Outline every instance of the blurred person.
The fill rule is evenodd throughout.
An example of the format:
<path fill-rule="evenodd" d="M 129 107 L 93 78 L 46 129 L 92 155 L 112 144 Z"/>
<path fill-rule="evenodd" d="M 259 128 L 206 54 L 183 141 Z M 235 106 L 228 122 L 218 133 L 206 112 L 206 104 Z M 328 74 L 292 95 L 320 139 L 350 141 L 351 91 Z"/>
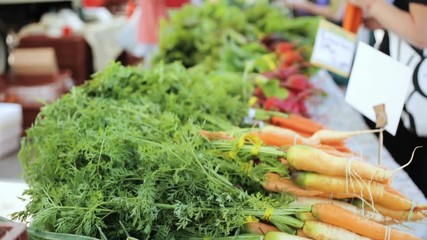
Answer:
<path fill-rule="evenodd" d="M 404 165 L 409 161 L 414 150 L 418 145 L 423 147 L 415 151 L 413 160 L 409 166 L 405 168 L 406 171 L 423 193 L 427 197 L 427 178 L 424 173 L 427 169 L 427 62 L 426 58 L 427 54 L 427 0 L 395 0 L 392 5 L 384 0 L 351 0 L 352 3 L 360 7 L 363 11 L 366 17 L 365 22 L 365 26 L 371 29 L 385 29 L 385 34 L 379 48 L 383 52 L 400 62 L 412 68 L 413 72 L 409 92 L 406 99 L 397 133 L 394 137 L 387 133 L 384 134 L 384 145 L 399 164 Z M 368 121 L 368 125 L 373 126 L 372 122 Z"/>
<path fill-rule="evenodd" d="M 138 4 L 141 10 L 141 13 L 139 23 L 139 39 L 141 43 L 146 44 L 155 45 L 158 43 L 160 22 L 162 18 L 167 18 L 169 9 L 182 7 L 185 4 L 190 3 L 190 0 L 138 0 Z"/>
<path fill-rule="evenodd" d="M 160 21 L 162 18 L 166 18 L 167 14 L 166 5 L 166 0 L 139 0 L 138 3 L 141 9 L 141 12 L 139 26 L 139 32 L 138 37 L 141 43 L 146 44 L 155 45 L 158 43 L 159 27 Z"/>
<path fill-rule="evenodd" d="M 309 15 L 322 16 L 335 23 L 340 24 L 344 13 L 346 0 L 318 0 L 315 2 L 308 0 L 285 0 L 284 3 L 287 6 L 291 8 L 299 15 L 298 13 L 302 13 L 302 15 Z"/>
<path fill-rule="evenodd" d="M 296 17 L 306 15 L 319 16 L 323 16 L 328 20 L 340 26 L 344 15 L 346 6 L 347 0 L 284 0 L 283 3 L 294 11 Z M 342 86 L 346 86 L 348 83 L 348 77 L 344 77 L 335 73 L 328 71 L 335 83 Z"/>

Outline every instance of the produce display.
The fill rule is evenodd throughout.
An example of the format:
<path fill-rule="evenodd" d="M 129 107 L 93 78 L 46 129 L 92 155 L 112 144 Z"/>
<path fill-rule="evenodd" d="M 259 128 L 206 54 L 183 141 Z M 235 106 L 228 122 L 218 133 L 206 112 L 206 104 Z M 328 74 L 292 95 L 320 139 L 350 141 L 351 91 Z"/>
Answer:
<path fill-rule="evenodd" d="M 222 69 L 242 72 L 245 67 L 245 63 L 255 59 L 266 52 L 260 41 L 264 37 L 274 34 L 305 47 L 308 56 L 313 45 L 318 25 L 318 18 L 306 17 L 295 19 L 290 19 L 287 13 L 271 6 L 264 1 L 258 1 L 253 5 L 243 7 L 233 6 L 221 0 L 214 4 L 205 4 L 201 6 L 187 5 L 178 11 L 171 14 L 170 18 L 167 22 L 163 22 L 160 35 L 159 52 L 154 61 L 170 63 L 176 61 L 181 61 L 184 66 L 189 67 L 202 64 L 211 69 Z"/>
<path fill-rule="evenodd" d="M 159 53 L 152 68 L 144 70 L 137 67 L 125 67 L 116 63 L 95 74 L 91 80 L 76 88 L 56 102 L 45 106 L 23 139 L 19 156 L 29 188 L 24 195 L 29 198 L 26 209 L 13 215 L 14 220 L 29 221 L 29 235 L 36 239 L 167 239 L 219 240 L 336 239 L 421 239 L 407 231 L 395 230 L 392 225 L 425 219 L 427 205 L 418 205 L 392 187 L 390 182 L 397 172 L 368 164 L 346 146 L 346 140 L 356 135 L 377 131 L 334 131 L 312 120 L 304 106 L 304 99 L 322 92 L 311 85 L 308 74 L 314 69 L 307 65 L 304 47 L 299 39 L 311 39 L 295 33 L 307 32 L 307 28 L 268 5 L 259 3 L 253 8 L 246 6 L 230 6 L 222 2 L 215 5 L 188 6 L 175 13 L 163 27 Z"/>
<path fill-rule="evenodd" d="M 19 220 L 31 219 L 32 235 L 42 237 L 63 233 L 80 235 L 103 239 L 123 239 L 129 236 L 142 239 L 256 239 L 273 230 L 293 235 L 300 234 L 317 239 L 317 235 L 345 233 L 379 239 L 389 230 L 386 224 L 401 221 L 423 219 L 426 206 L 412 206 L 411 200 L 400 194 L 388 184 L 394 173 L 345 156 L 352 153 L 345 149 L 344 140 L 358 132 L 340 132 L 328 130 L 306 118 L 261 110 L 260 120 L 271 114 L 265 123 L 277 125 L 260 129 L 242 125 L 241 120 L 249 109 L 243 90 L 252 88 L 238 76 L 206 71 L 200 68 L 186 69 L 177 62 L 170 65 L 161 64 L 144 71 L 134 67 L 123 67 L 116 64 L 99 73 L 89 83 L 77 88 L 57 102 L 44 107 L 35 124 L 28 132 L 20 153 L 26 180 L 30 187 L 26 193 L 32 198 L 25 211 L 15 214 Z M 406 233 L 390 229 L 391 239 L 419 239 Z M 211 92 L 225 78 L 229 83 L 226 87 L 216 89 L 216 95 Z M 360 230 L 375 223 L 378 229 L 375 233 Z M 345 212 L 350 220 L 343 226 L 340 218 Z M 293 134 L 293 138 L 298 144 L 279 141 L 289 139 L 287 134 Z M 360 199 L 366 207 L 360 208 L 354 199 Z M 281 239 L 272 233 L 263 239 Z M 273 140 L 274 144 L 269 144 L 268 139 Z"/>
<path fill-rule="evenodd" d="M 215 4 L 205 4 L 200 7 L 189 5 L 171 15 L 170 20 L 163 24 L 160 37 L 159 52 L 155 58 L 153 63 L 180 61 L 185 67 L 200 66 L 210 70 L 264 74 L 256 77 L 256 84 L 258 88 L 254 94 L 257 98 L 255 104 L 269 110 L 272 109 L 284 112 L 290 112 L 308 116 L 304 100 L 311 95 L 320 93 L 313 89 L 308 80 L 308 75 L 317 70 L 306 61 L 310 56 L 318 26 L 319 18 L 313 17 L 289 18 L 289 14 L 285 11 L 272 7 L 264 1 L 258 1 L 252 5 L 237 6 L 231 5 L 222 0 Z"/>

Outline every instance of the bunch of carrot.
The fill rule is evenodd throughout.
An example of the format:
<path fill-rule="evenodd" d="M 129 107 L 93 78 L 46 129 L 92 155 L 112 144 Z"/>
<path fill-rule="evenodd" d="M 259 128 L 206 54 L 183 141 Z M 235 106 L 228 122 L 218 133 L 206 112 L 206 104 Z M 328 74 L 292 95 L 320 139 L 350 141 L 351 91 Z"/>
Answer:
<path fill-rule="evenodd" d="M 264 146 L 259 148 L 258 152 L 268 147 L 278 147 L 284 154 L 277 154 L 278 159 L 290 169 L 291 177 L 287 178 L 273 171 L 265 172 L 265 179 L 262 183 L 266 190 L 274 192 L 285 192 L 293 194 L 296 198 L 294 204 L 308 205 L 312 207 L 310 212 L 296 216 L 305 223 L 301 228 L 300 234 L 310 239 L 419 239 L 409 234 L 393 229 L 388 225 L 406 221 L 417 221 L 425 218 L 426 205 L 418 205 L 392 187 L 391 182 L 395 172 L 356 159 L 353 154 L 345 145 L 345 140 L 350 137 L 372 131 L 343 132 L 325 129 L 322 125 L 306 118 L 290 114 L 287 118 L 283 116 L 272 116 L 269 121 L 270 125 L 258 130 L 252 130 L 251 134 L 261 140 Z M 288 239 L 273 226 L 267 222 L 247 223 L 247 231 L 265 234 L 265 239 Z M 233 137 L 224 133 L 217 133 L 203 132 L 211 140 L 226 140 L 232 142 Z M 245 143 L 251 145 L 253 141 Z"/>

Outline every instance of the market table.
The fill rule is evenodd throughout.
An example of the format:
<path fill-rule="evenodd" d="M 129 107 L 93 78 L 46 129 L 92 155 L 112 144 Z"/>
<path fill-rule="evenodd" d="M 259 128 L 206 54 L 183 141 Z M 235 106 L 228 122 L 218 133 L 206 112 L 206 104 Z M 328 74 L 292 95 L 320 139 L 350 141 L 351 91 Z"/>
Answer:
<path fill-rule="evenodd" d="M 368 129 L 361 115 L 344 101 L 344 91 L 336 85 L 329 74 L 324 71 L 320 71 L 317 75 L 313 77 L 313 83 L 326 91 L 329 97 L 312 99 L 309 103 L 309 108 L 314 119 L 322 123 L 327 127 L 338 130 L 355 130 Z M 0 216 L 4 216 L 9 217 L 11 213 L 18 211 L 23 210 L 25 206 L 23 202 L 18 199 L 27 186 L 24 182 L 11 182 L 0 179 Z M 373 164 L 377 164 L 378 150 L 378 139 L 372 134 L 365 134 L 351 139 L 348 144 L 351 149 L 363 156 L 363 158 Z M 392 184 L 397 189 L 417 203 L 422 204 L 427 203 L 426 199 L 422 193 L 404 171 L 400 171 L 395 177 Z M 410 232 L 427 240 L 427 218 L 425 220 L 418 222 L 395 226 L 394 227 L 403 229 L 405 231 Z M 382 163 L 391 170 L 399 167 L 385 148 L 383 154 Z"/>
<path fill-rule="evenodd" d="M 24 210 L 25 206 L 25 202 L 17 198 L 22 196 L 23 191 L 28 188 L 28 185 L 22 181 L 13 181 L 6 179 L 0 179 L 0 216 L 5 217 L 10 219 L 12 213 Z"/>
<path fill-rule="evenodd" d="M 318 87 L 322 89 L 327 93 L 327 97 L 323 97 L 312 99 L 308 103 L 309 110 L 315 120 L 323 124 L 327 127 L 336 130 L 341 130 L 348 131 L 370 129 L 365 123 L 362 115 L 344 101 L 345 93 L 345 89 L 338 86 L 333 80 L 331 76 L 327 71 L 321 70 L 312 78 L 312 82 Z M 364 159 L 372 164 L 378 164 L 379 141 L 374 134 L 366 134 L 354 137 L 349 140 L 347 145 Z M 426 204 L 427 200 L 423 194 L 414 183 L 405 171 L 399 171 L 393 179 L 392 186 L 418 204 Z M 402 226 L 396 226 L 396 228 L 401 228 L 406 231 L 416 233 L 414 234 L 427 240 L 427 218 L 422 221 L 413 223 L 406 223 Z M 400 167 L 387 150 L 383 147 L 382 154 L 381 164 L 389 169 L 396 169 Z"/>

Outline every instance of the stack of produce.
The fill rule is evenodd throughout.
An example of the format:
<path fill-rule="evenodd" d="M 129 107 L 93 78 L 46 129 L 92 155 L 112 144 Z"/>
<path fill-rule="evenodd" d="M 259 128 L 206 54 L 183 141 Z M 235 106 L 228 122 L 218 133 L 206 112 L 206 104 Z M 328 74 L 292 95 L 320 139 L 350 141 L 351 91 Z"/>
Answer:
<path fill-rule="evenodd" d="M 358 197 L 368 203 L 368 197 L 336 186 L 318 190 L 310 185 L 312 176 L 320 177 L 343 178 L 338 176 L 310 172 L 299 164 L 304 156 L 320 155 L 333 161 L 343 161 L 308 146 L 294 145 L 284 149 L 265 145 L 252 129 L 242 128 L 241 121 L 249 108 L 242 89 L 251 89 L 250 85 L 234 75 L 204 71 L 200 68 L 186 69 L 179 64 L 159 65 L 150 70 L 143 71 L 132 67 L 124 67 L 114 64 L 98 74 L 86 84 L 77 88 L 57 102 L 44 107 L 35 124 L 27 133 L 20 153 L 25 179 L 30 187 L 26 192 L 30 199 L 25 211 L 15 214 L 15 219 L 30 220 L 30 234 L 44 239 L 84 236 L 103 239 L 124 239 L 130 236 L 141 239 L 277 239 L 278 235 L 288 234 L 295 235 L 302 231 L 307 236 L 317 239 L 312 231 L 317 231 L 318 221 L 336 226 L 319 212 L 321 204 L 301 203 L 297 192 L 281 187 L 283 178 L 291 182 L 298 191 L 318 194 L 308 196 L 325 197 L 331 193 L 353 199 Z M 382 183 L 382 195 L 372 199 L 376 206 L 377 200 L 385 207 L 390 205 L 385 196 L 389 194 L 399 200 L 406 199 L 388 190 L 385 179 L 379 179 Z M 228 140 L 223 139 L 207 141 L 206 129 L 212 133 L 228 129 L 233 132 Z M 421 207 L 415 206 L 412 213 L 424 219 Z M 216 84 L 226 78 L 230 82 L 223 88 L 217 88 Z M 316 222 L 303 218 L 309 212 L 316 218 Z M 354 160 L 350 164 L 352 173 L 358 163 Z M 280 113 L 263 112 L 267 114 L 285 116 Z M 400 209 L 410 213 L 406 206 Z M 344 235 L 334 234 L 336 239 Z M 347 230 L 363 235 L 353 229 Z M 214 88 L 217 94 L 211 94 Z M 342 165 L 336 171 L 342 171 Z M 367 176 L 357 171 L 358 175 Z"/>
<path fill-rule="evenodd" d="M 290 20 L 287 13 L 271 6 L 265 1 L 258 1 L 254 4 L 241 7 L 229 5 L 226 1 L 217 1 L 213 4 L 207 3 L 200 6 L 188 5 L 177 11 L 172 13 L 169 20 L 163 23 L 160 35 L 159 52 L 153 62 L 168 62 L 181 61 L 187 67 L 203 64 L 210 69 L 219 69 L 243 72 L 246 63 L 267 51 L 261 44 L 259 40 L 268 35 L 275 34 L 287 40 L 295 42 L 300 46 L 313 46 L 319 18 L 308 17 Z"/>
<path fill-rule="evenodd" d="M 226 88 L 216 89 L 216 82 L 224 79 L 224 75 L 208 74 L 198 70 L 188 71 L 179 64 L 168 65 L 160 65 L 148 71 L 114 65 L 96 75 L 94 79 L 81 87 L 76 88 L 60 100 L 44 108 L 23 142 L 20 154 L 24 170 L 24 177 L 30 187 L 26 193 L 31 199 L 26 210 L 15 215 L 20 220 L 31 219 L 31 229 L 36 229 L 35 234 L 46 234 L 37 231 L 47 231 L 59 233 L 69 233 L 101 238 L 124 239 L 128 234 L 141 239 L 188 239 L 189 235 L 196 237 L 212 237 L 237 234 L 248 216 L 262 217 L 268 209 L 275 209 L 270 218 L 285 230 L 301 222 L 289 215 L 304 208 L 289 208 L 284 204 L 291 199 L 283 194 L 269 194 L 241 171 L 241 165 L 236 162 L 226 162 L 199 134 L 201 128 L 219 129 L 215 126 L 222 122 L 231 125 L 238 124 L 247 110 L 246 101 L 240 95 L 244 82 L 232 75 Z M 256 168 L 262 173 L 263 164 Z M 216 95 L 210 94 L 215 89 Z"/>
<path fill-rule="evenodd" d="M 257 87 L 255 94 L 257 106 L 267 109 L 294 113 L 309 116 L 304 102 L 309 96 L 320 93 L 309 82 L 308 75 L 317 70 L 306 61 L 310 56 L 318 24 L 318 18 L 310 17 L 290 19 L 285 12 L 279 10 L 262 1 L 258 1 L 253 5 L 246 5 L 242 7 L 231 6 L 222 1 L 215 4 L 205 4 L 200 7 L 190 5 L 172 14 L 170 19 L 163 24 L 160 36 L 160 49 L 153 63 L 180 61 L 187 67 L 197 66 L 212 70 L 245 73 L 248 79 L 254 79 Z"/>
<path fill-rule="evenodd" d="M 15 220 L 30 221 L 29 235 L 43 239 L 125 239 L 133 237 L 139 239 L 260 239 L 414 239 L 418 238 L 391 228 L 390 224 L 424 219 L 426 206 L 416 205 L 389 185 L 394 172 L 370 165 L 360 160 L 345 144 L 346 138 L 366 132 L 341 132 L 329 130 L 302 115 L 308 115 L 301 101 L 315 91 L 306 77 L 309 71 L 301 45 L 286 41 L 298 42 L 308 27 L 300 27 L 306 20 L 290 21 L 280 12 L 261 2 L 253 7 L 238 8 L 221 2 L 215 5 L 188 6 L 177 12 L 163 28 L 157 64 L 147 71 L 113 64 L 95 75 L 92 80 L 74 89 L 58 101 L 43 108 L 33 127 L 28 130 L 19 155 L 29 189 L 24 193 L 30 198 L 25 210 L 14 215 Z M 277 36 L 277 32 L 290 34 Z"/>
<path fill-rule="evenodd" d="M 261 65 L 266 67 L 261 68 L 262 76 L 258 76 L 255 82 L 257 86 L 253 95 L 257 97 L 257 106 L 266 110 L 272 110 L 305 116 L 309 116 L 305 101 L 311 96 L 323 93 L 320 89 L 316 89 L 310 82 L 309 77 L 311 66 L 303 55 L 301 49 L 297 49 L 294 44 L 282 39 L 274 39 L 274 41 L 270 40 L 264 44 L 274 52 L 264 55 L 256 60 L 254 64 L 259 70 Z M 266 41 L 271 37 L 267 37 L 262 41 Z"/>
<path fill-rule="evenodd" d="M 329 154 L 317 147 L 298 144 L 286 144 L 282 152 L 274 151 L 271 147 L 259 146 L 258 142 L 253 138 L 255 132 L 250 132 L 251 137 L 245 136 L 246 142 L 242 144 L 241 138 L 232 142 L 233 136 L 224 137 L 224 133 L 215 133 L 205 134 L 219 150 L 226 152 L 233 152 L 233 156 L 239 155 L 234 151 L 239 151 L 244 155 L 250 153 L 262 163 L 264 157 L 254 153 L 262 153 L 279 158 L 282 163 L 288 167 L 292 177 L 281 176 L 273 170 L 266 173 L 266 180 L 263 184 L 264 188 L 273 192 L 283 192 L 292 193 L 295 197 L 295 201 L 290 206 L 311 206 L 311 212 L 298 213 L 297 217 L 305 223 L 301 230 L 304 236 L 314 239 L 420 239 L 412 235 L 393 229 L 388 225 L 401 223 L 407 221 L 422 221 L 426 216 L 427 205 L 416 205 L 412 200 L 400 193 L 391 186 L 391 179 L 396 173 L 353 158 L 347 158 Z M 320 130 L 314 135 L 322 142 L 341 139 L 361 132 L 343 132 L 327 130 Z M 264 232 L 275 231 L 264 226 Z"/>

